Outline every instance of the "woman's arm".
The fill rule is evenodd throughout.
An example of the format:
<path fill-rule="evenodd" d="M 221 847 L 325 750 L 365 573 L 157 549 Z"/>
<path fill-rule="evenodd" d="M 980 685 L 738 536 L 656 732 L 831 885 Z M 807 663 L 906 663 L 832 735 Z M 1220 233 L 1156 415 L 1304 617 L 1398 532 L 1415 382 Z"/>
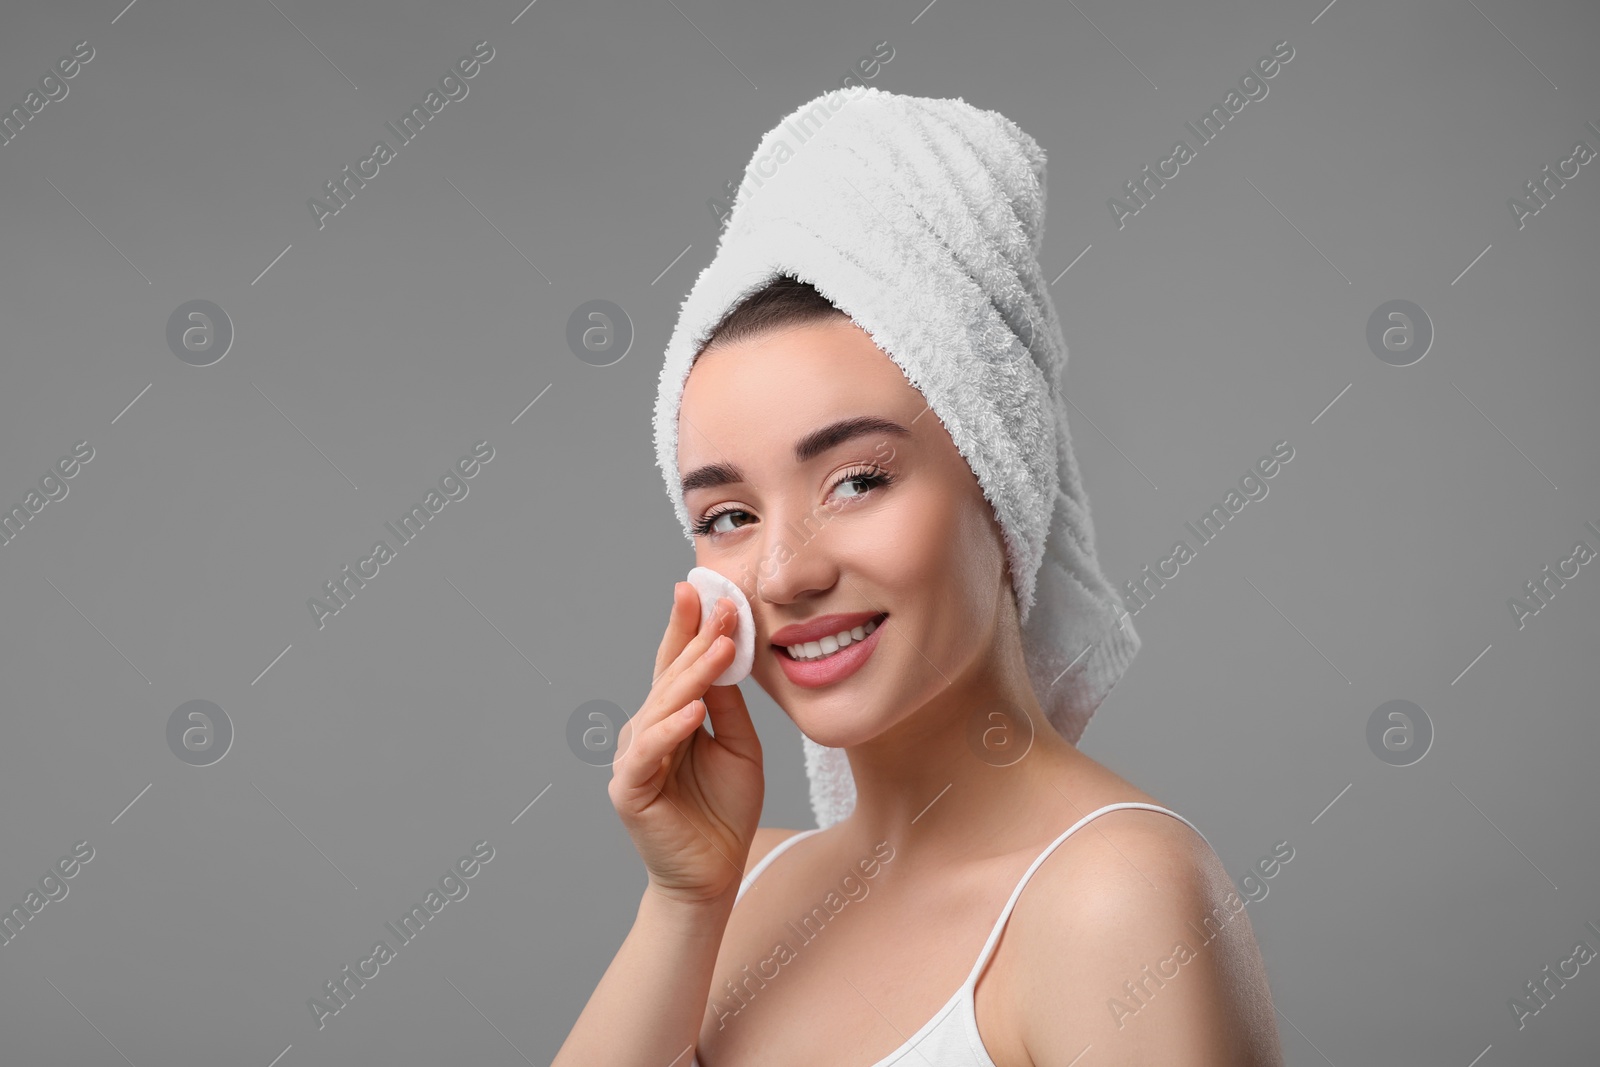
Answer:
<path fill-rule="evenodd" d="M 630 932 L 551 1066 L 568 1067 L 572 1064 L 644 1064 L 650 1067 L 687 1067 L 695 1057 L 687 1048 L 698 1041 L 698 1032 L 707 1010 L 713 968 L 737 892 L 737 885 L 726 899 L 692 906 L 647 887 Z M 774 847 L 800 831 L 762 826 L 755 831 L 745 867 L 748 874 Z"/>
<path fill-rule="evenodd" d="M 554 1060 L 551 1067 L 688 1067 L 705 1015 L 713 969 L 735 895 L 703 903 L 691 903 L 664 896 L 651 887 L 644 891 L 631 929 Z"/>
<path fill-rule="evenodd" d="M 609 796 L 647 869 L 647 884 L 630 931 L 553 1062 L 553 1067 L 688 1067 L 705 1013 L 713 968 L 754 840 L 764 795 L 761 746 L 738 686 L 711 685 L 734 658 L 734 642 L 726 633 L 738 624 L 732 600 L 721 597 L 709 625 L 701 628 L 697 593 L 689 582 L 677 582 L 669 624 L 658 649 L 651 689 L 640 709 L 619 731 Z M 714 734 L 701 726 L 709 713 Z"/>

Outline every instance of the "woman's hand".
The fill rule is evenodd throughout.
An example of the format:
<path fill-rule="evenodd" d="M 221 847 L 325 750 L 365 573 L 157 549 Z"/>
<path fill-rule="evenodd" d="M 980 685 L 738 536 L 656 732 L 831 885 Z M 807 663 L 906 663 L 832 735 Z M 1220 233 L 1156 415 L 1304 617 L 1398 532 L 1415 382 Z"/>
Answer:
<path fill-rule="evenodd" d="M 651 888 L 686 903 L 709 903 L 734 890 L 740 881 L 763 804 L 764 782 L 761 746 L 739 687 L 710 685 L 733 662 L 737 616 L 731 599 L 719 598 L 713 619 L 701 630 L 698 592 L 689 582 L 677 582 L 669 623 L 656 655 L 653 688 L 620 733 L 608 793 L 647 868 Z M 701 728 L 708 710 L 716 736 Z"/>

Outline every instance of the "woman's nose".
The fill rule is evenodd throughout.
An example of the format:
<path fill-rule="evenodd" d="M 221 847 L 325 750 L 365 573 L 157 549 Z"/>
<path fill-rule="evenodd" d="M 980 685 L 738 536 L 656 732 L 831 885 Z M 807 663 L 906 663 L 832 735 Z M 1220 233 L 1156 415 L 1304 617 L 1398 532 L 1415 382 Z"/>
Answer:
<path fill-rule="evenodd" d="M 759 596 L 766 601 L 785 603 L 831 588 L 837 581 L 837 563 L 832 557 L 826 532 L 827 516 L 818 512 L 791 513 L 789 518 L 770 516 L 760 547 L 760 557 L 755 568 Z"/>

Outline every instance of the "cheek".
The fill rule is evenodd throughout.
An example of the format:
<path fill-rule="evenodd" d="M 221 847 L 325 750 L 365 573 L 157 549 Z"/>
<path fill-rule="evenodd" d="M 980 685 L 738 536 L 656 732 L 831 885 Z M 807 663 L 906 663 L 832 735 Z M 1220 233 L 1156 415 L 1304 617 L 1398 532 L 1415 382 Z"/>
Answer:
<path fill-rule="evenodd" d="M 986 600 L 997 583 L 1002 579 L 1006 561 L 1003 534 L 989 504 L 980 495 L 975 502 L 971 501 L 950 518 L 950 550 L 961 570 L 964 589 L 972 596 Z"/>
<path fill-rule="evenodd" d="M 996 528 L 988 517 L 988 503 L 980 498 L 981 512 L 965 499 L 943 491 L 906 492 L 874 514 L 871 521 L 858 524 L 851 531 L 850 559 L 906 606 L 919 602 L 941 605 L 960 604 L 970 613 L 989 601 L 1005 561 Z"/>
<path fill-rule="evenodd" d="M 953 557 L 949 514 L 931 494 L 903 492 L 876 509 L 869 519 L 851 525 L 851 558 L 865 570 L 870 568 L 876 580 L 902 597 L 925 593 L 942 584 Z"/>

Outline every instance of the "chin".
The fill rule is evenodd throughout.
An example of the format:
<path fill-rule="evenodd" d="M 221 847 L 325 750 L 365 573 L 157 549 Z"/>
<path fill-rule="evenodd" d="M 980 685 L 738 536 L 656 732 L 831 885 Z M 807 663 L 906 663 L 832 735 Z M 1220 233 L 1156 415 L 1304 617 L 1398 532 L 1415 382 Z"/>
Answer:
<path fill-rule="evenodd" d="M 812 695 L 804 689 L 797 694 L 789 694 L 781 706 L 790 719 L 803 734 L 818 744 L 834 748 L 847 748 L 867 742 L 881 733 L 885 725 L 874 718 L 863 716 L 859 703 Z"/>

